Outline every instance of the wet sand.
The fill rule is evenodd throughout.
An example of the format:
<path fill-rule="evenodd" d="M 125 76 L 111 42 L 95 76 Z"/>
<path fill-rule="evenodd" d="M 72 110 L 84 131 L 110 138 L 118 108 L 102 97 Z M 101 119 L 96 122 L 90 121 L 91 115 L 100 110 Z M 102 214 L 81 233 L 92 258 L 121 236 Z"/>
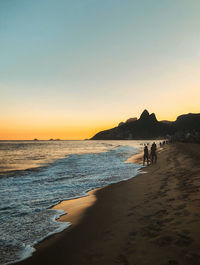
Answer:
<path fill-rule="evenodd" d="M 57 205 L 56 205 L 51 209 L 58 210 L 62 210 L 66 212 L 67 214 L 61 216 L 57 221 L 64 222 L 69 222 L 74 226 L 78 224 L 81 220 L 86 210 L 90 207 L 96 202 L 97 198 L 95 194 L 100 189 L 96 189 L 88 192 L 88 196 L 83 197 L 71 200 L 66 200 L 61 202 Z"/>
<path fill-rule="evenodd" d="M 190 144 L 177 144 L 167 146 L 159 154 L 157 164 L 145 168 L 146 174 L 141 174 L 130 180 L 110 185 L 91 194 L 86 200 L 84 210 L 79 214 L 79 209 L 71 219 L 72 224 L 68 229 L 61 233 L 53 236 L 42 242 L 37 246 L 37 250 L 31 258 L 16 264 L 31 264 L 38 265 L 42 264 L 77 265 L 110 265 L 114 264 L 125 265 L 200 265 L 200 259 L 200 162 L 200 145 Z M 71 209 L 76 208 L 71 203 Z M 91 207 L 87 208 L 90 204 L 92 199 Z M 63 218 L 67 218 L 66 214 Z"/>

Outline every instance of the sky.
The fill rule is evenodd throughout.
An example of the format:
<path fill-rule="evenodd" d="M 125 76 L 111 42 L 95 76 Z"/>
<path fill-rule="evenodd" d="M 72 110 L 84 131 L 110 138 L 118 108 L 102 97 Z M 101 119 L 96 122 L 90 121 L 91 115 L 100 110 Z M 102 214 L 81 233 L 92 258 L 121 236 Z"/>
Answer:
<path fill-rule="evenodd" d="M 131 117 L 139 117 L 144 109 L 154 112 L 159 120 L 175 120 L 178 115 L 191 112 L 195 113 L 200 112 L 200 0 L 168 0 L 164 1 L 156 0 L 0 0 L 0 139 L 31 139 L 35 138 L 44 139 L 54 138 L 69 139 L 83 139 L 92 137 L 98 131 L 108 129 L 115 126 Z"/>

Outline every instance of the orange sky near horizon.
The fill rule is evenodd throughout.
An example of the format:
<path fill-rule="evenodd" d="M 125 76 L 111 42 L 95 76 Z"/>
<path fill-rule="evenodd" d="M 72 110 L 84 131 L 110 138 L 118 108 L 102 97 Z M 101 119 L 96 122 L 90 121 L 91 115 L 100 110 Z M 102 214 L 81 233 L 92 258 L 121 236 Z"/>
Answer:
<path fill-rule="evenodd" d="M 72 1 L 52 0 L 34 1 L 19 0 L 13 6 L 13 1 L 0 1 L 1 26 L 0 31 L 1 40 L 0 45 L 0 140 L 29 139 L 46 139 L 55 138 L 76 140 L 90 138 L 99 131 L 109 129 L 116 126 L 121 122 L 133 117 L 139 118 L 144 109 L 155 113 L 158 120 L 175 120 L 180 114 L 195 113 L 200 113 L 200 30 L 200 1 L 157 1 L 149 0 L 144 3 L 140 0 L 126 1 L 103 0 L 99 1 L 82 0 Z"/>
<path fill-rule="evenodd" d="M 0 136 L 0 140 L 32 140 L 36 138 L 41 140 L 56 139 L 58 138 L 62 140 L 82 140 L 90 138 L 94 135 L 99 131 L 109 128 L 109 127 L 105 128 L 104 126 L 92 127 L 90 128 L 79 127 L 75 128 L 45 128 L 44 130 L 41 128 L 27 129 L 23 129 L 11 127 L 6 128 L 2 130 L 1 131 Z"/>
<path fill-rule="evenodd" d="M 0 140 L 32 140 L 36 138 L 41 140 L 56 139 L 58 138 L 64 140 L 81 140 L 88 139 L 95 135 L 97 132 L 115 127 L 122 121 L 125 122 L 128 118 L 135 117 L 139 118 L 140 115 L 130 115 L 125 118 L 117 120 L 118 119 L 112 120 L 95 120 L 85 121 L 75 120 L 70 122 L 62 121 L 50 123 L 49 121 L 45 123 L 44 120 L 39 122 L 33 120 L 33 118 L 28 121 L 26 120 L 19 121 L 15 120 L 9 123 L 6 123 L 1 120 Z M 158 120 L 168 120 L 172 121 L 176 120 L 178 115 L 172 115 L 167 117 L 158 115 L 155 113 Z M 189 112 L 178 113 L 181 114 L 192 113 L 196 113 L 200 112 L 200 109 L 192 107 Z"/>
<path fill-rule="evenodd" d="M 36 138 L 41 140 L 56 139 L 58 138 L 64 140 L 82 140 L 88 138 L 90 138 L 99 131 L 112 127 L 114 124 L 95 124 L 90 123 L 77 125 L 69 125 L 71 124 L 66 125 L 56 124 L 53 127 L 52 124 L 38 124 L 32 125 L 25 123 L 18 124 L 15 122 L 12 124 L 8 124 L 1 127 L 0 136 L 0 140 L 31 140 Z"/>

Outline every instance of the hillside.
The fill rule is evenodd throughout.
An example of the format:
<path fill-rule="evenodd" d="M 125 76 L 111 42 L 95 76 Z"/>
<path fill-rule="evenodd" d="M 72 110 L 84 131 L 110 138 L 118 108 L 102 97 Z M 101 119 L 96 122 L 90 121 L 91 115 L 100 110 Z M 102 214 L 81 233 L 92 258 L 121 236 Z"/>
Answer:
<path fill-rule="evenodd" d="M 124 123 L 120 123 L 119 126 L 113 128 L 108 130 L 102 131 L 93 136 L 90 140 L 115 140 L 138 139 L 153 139 L 165 137 L 168 135 L 172 135 L 183 132 L 200 131 L 200 114 L 187 114 L 179 116 L 178 117 L 175 122 L 158 121 L 154 113 L 150 114 L 147 110 L 144 110 L 141 115 L 139 119 L 135 119 L 132 121 Z"/>

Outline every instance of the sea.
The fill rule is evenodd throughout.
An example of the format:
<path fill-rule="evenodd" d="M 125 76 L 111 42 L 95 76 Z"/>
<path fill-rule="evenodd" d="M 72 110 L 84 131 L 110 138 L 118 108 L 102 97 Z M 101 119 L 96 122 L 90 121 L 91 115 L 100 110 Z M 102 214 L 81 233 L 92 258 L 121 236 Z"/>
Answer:
<path fill-rule="evenodd" d="M 87 192 L 95 188 L 102 187 L 114 183 L 129 179 L 137 175 L 142 166 L 141 164 L 125 163 L 127 159 L 137 153 L 143 148 L 145 141 L 140 141 L 127 140 L 123 141 L 0 141 L 0 265 L 10 264 L 28 257 L 35 251 L 34 246 L 47 237 L 68 228 L 72 224 L 68 223 L 55 221 L 66 212 L 53 210 L 50 208 L 63 200 L 67 200 L 79 197 L 87 196 Z"/>

